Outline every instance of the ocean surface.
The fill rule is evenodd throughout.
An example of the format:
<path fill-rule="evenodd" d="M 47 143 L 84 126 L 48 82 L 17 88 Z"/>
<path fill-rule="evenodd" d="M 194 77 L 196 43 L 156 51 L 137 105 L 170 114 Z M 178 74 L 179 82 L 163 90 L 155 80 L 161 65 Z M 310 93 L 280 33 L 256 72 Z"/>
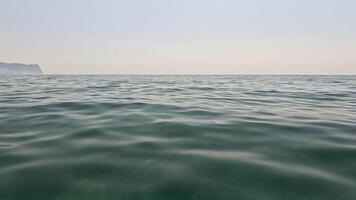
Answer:
<path fill-rule="evenodd" d="M 0 76 L 0 200 L 203 200 L 356 200 L 356 76 L 162 76 L 85 76 L 76 75 L 66 76 L 45 75 L 41 76 Z"/>

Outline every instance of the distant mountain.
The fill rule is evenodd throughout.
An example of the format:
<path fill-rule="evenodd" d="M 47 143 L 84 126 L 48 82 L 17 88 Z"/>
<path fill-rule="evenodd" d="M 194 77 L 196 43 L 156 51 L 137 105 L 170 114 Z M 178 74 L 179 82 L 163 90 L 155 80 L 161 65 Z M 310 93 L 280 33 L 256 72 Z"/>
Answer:
<path fill-rule="evenodd" d="M 28 64 L 10 63 L 4 63 L 0 62 L 0 75 L 26 75 L 39 74 L 43 74 L 41 69 L 38 64 L 34 64 L 26 65 Z"/>

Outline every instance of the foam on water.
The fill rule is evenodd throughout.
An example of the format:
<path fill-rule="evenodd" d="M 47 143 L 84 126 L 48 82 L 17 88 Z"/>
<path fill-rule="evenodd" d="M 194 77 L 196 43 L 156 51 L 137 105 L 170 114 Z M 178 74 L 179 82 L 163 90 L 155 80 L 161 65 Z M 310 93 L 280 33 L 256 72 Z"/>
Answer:
<path fill-rule="evenodd" d="M 356 198 L 356 76 L 17 76 L 13 77 L 3 76 L 0 80 L 0 200 L 45 199 L 61 200 L 82 199 L 153 199 L 157 200 L 190 199 L 269 199 L 273 200 L 298 199 L 308 200 L 327 199 L 350 200 Z"/>

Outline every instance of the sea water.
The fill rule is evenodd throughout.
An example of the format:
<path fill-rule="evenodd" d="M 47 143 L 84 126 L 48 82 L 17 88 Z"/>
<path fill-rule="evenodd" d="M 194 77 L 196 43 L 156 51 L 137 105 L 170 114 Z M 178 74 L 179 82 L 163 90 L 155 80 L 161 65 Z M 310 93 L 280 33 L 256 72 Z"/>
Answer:
<path fill-rule="evenodd" d="M 356 76 L 224 76 L 126 75 L 98 76 L 76 75 L 45 75 L 41 76 L 0 76 L 0 200 L 7 200 L 152 200 L 258 200 L 351 200 L 356 199 Z"/>

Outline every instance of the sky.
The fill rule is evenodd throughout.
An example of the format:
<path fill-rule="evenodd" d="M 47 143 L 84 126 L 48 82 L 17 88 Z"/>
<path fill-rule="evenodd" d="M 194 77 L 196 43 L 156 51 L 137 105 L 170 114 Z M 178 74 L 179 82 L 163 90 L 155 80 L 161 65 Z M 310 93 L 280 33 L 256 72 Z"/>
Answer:
<path fill-rule="evenodd" d="M 32 63 L 39 64 L 44 72 L 50 74 L 356 74 L 356 0 L 148 0 L 0 0 L 0 62 Z"/>

